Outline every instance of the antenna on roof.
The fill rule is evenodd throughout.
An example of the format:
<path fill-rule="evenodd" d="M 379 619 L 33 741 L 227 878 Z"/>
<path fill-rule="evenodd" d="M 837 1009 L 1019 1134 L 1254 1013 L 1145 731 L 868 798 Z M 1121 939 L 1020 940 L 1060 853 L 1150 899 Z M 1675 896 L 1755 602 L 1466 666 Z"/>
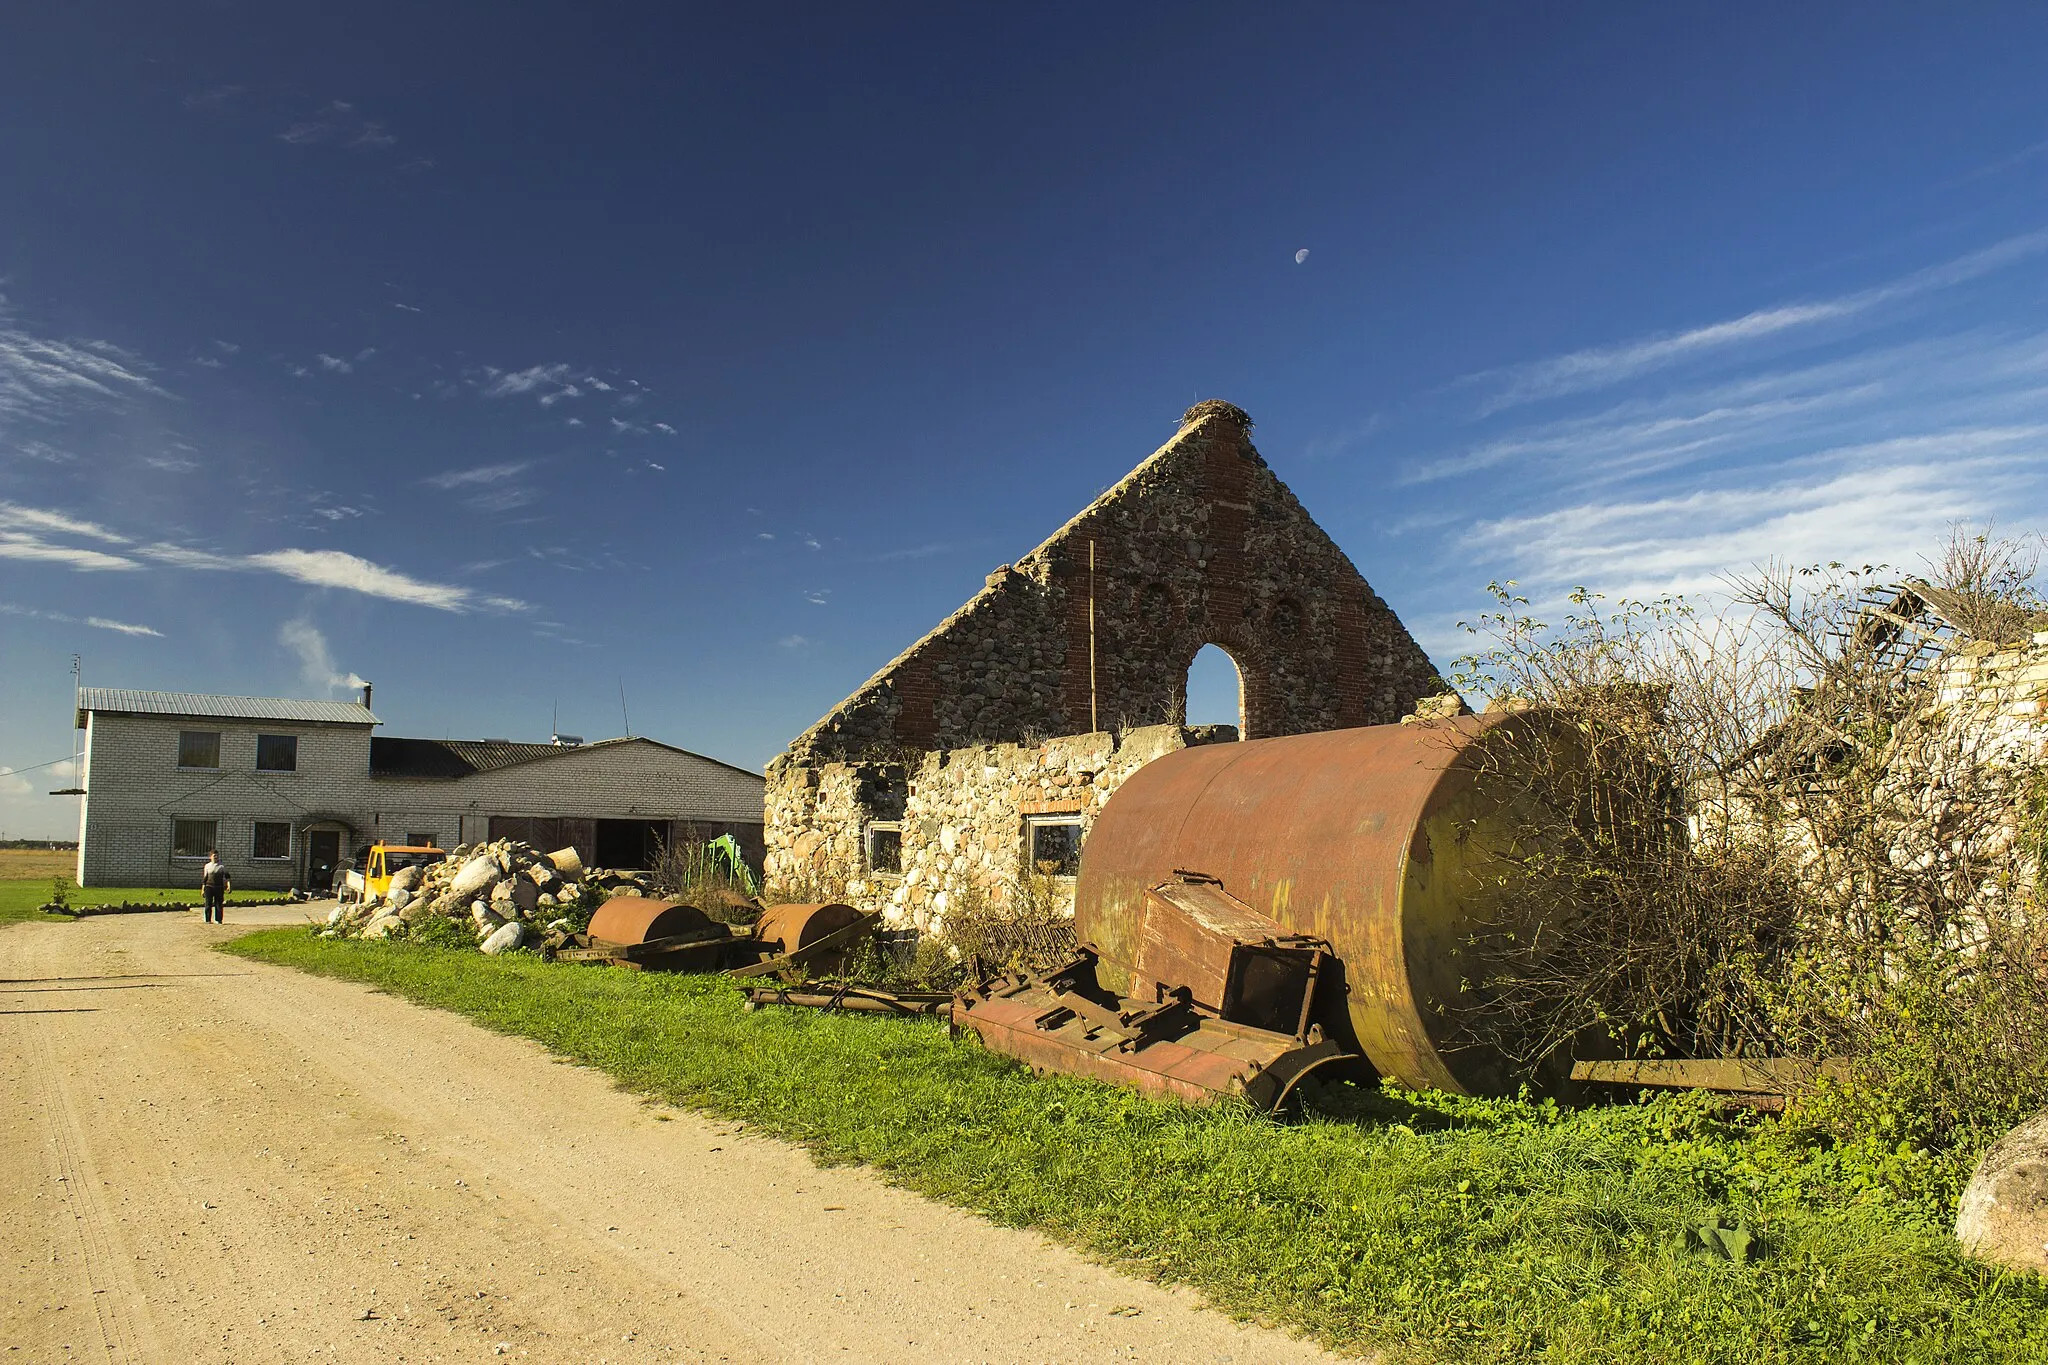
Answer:
<path fill-rule="evenodd" d="M 626 697 L 623 685 L 623 677 L 622 673 L 619 677 L 619 690 L 621 703 L 622 719 L 625 735 L 631 737 L 630 719 L 627 712 Z"/>

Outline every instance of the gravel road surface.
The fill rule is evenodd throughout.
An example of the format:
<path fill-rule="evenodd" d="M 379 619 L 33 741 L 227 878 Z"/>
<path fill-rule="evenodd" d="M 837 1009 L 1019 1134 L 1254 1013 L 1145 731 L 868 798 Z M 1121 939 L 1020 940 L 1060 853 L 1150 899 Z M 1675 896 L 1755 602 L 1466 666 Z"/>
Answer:
<path fill-rule="evenodd" d="M 196 913 L 130 915 L 0 928 L 0 1361 L 283 1362 L 1003 1361 L 1306 1362 L 1332 1358 L 1289 1335 L 1234 1323 L 1185 1292 L 1126 1278 L 1045 1241 L 891 1188 L 859 1169 L 817 1170 L 800 1149 L 691 1113 L 643 1103 L 533 1044 L 360 988 L 208 952 L 248 923 L 296 921 L 304 910 L 232 908 L 227 927 L 203 926 Z"/>

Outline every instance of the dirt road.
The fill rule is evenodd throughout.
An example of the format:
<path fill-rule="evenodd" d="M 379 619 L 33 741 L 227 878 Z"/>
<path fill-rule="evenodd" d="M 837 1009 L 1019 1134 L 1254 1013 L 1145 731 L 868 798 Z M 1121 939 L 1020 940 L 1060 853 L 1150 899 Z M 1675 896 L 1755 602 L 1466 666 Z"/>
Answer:
<path fill-rule="evenodd" d="M 997 1228 L 849 1170 L 817 1170 L 799 1150 L 693 1114 L 646 1105 L 531 1045 L 358 987 L 226 958 L 206 948 L 239 930 L 203 927 L 196 914 L 145 914 L 0 928 L 0 1362 L 535 1361 L 1309 1361 L 1329 1358 L 1289 1336 L 1232 1323 L 1188 1296 L 1111 1273 L 1030 1234 Z M 291 912 L 230 910 L 243 923 Z"/>

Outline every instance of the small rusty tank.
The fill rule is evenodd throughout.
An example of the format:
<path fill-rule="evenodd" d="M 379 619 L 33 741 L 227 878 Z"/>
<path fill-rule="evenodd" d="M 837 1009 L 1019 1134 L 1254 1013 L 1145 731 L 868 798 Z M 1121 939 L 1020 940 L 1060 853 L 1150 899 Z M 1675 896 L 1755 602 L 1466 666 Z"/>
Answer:
<path fill-rule="evenodd" d="M 1536 712 L 1341 730 L 1189 748 L 1143 766 L 1112 795 L 1088 836 L 1077 884 L 1076 933 L 1100 957 L 1099 970 L 1112 989 L 1135 997 L 1159 990 L 1137 965 L 1159 955 L 1146 941 L 1153 890 L 1181 873 L 1200 873 L 1290 933 L 1326 943 L 1341 966 L 1343 985 L 1324 1022 L 1334 1035 L 1363 1054 L 1380 1073 L 1414 1087 L 1478 1094 L 1508 1093 L 1531 1076 L 1499 1052 L 1458 1038 L 1455 1013 L 1468 1005 L 1465 947 L 1474 931 L 1508 921 L 1530 873 L 1523 857 L 1557 818 L 1514 793 L 1515 782 L 1481 783 L 1483 743 L 1493 731 L 1494 754 L 1576 745 L 1570 732 Z"/>
<path fill-rule="evenodd" d="M 609 897 L 592 916 L 588 929 L 588 937 L 601 943 L 616 945 L 635 945 L 675 938 L 710 938 L 722 936 L 727 932 L 697 908 L 680 902 L 624 895 Z"/>

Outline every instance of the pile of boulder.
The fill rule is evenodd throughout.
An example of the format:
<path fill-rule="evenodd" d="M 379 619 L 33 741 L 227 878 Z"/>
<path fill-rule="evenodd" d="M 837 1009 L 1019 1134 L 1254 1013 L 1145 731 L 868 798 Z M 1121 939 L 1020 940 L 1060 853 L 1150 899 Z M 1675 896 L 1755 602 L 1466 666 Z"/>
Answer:
<path fill-rule="evenodd" d="M 390 938 L 403 936 L 434 916 L 471 925 L 483 953 L 494 955 L 516 948 L 545 932 L 579 930 L 599 904 L 613 895 L 651 895 L 654 891 L 642 873 L 586 869 L 574 847 L 544 854 L 522 841 L 500 840 L 456 847 L 444 861 L 407 867 L 394 874 L 388 892 L 336 907 L 321 934 L 326 937 Z"/>

